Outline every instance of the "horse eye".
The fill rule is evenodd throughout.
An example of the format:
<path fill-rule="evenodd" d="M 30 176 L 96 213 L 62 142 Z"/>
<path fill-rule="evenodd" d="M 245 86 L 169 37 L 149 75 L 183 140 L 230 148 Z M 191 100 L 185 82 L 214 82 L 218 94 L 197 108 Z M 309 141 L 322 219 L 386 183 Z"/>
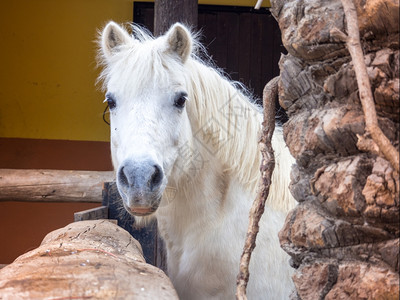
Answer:
<path fill-rule="evenodd" d="M 182 92 L 183 93 L 178 94 L 176 98 L 175 97 L 174 106 L 181 109 L 185 106 L 185 103 L 187 99 L 188 95 L 186 93 Z"/>
<path fill-rule="evenodd" d="M 106 98 L 105 101 L 106 101 L 108 105 L 110 110 L 114 109 L 116 106 L 116 102 L 113 96 L 109 94 L 106 94 Z"/>

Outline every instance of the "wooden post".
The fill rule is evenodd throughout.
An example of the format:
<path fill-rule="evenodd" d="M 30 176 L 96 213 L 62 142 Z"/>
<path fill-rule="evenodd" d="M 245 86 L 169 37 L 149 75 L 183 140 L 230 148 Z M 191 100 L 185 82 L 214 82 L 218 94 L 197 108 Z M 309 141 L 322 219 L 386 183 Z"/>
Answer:
<path fill-rule="evenodd" d="M 108 207 L 108 218 L 118 220 L 118 225 L 128 231 L 133 237 L 139 241 L 142 247 L 144 257 L 148 263 L 158 267 L 165 271 L 166 271 L 166 263 L 165 252 L 162 241 L 158 235 L 156 220 L 148 221 L 145 226 L 135 226 L 135 218 L 125 211 L 121 197 L 119 193 L 115 182 L 104 182 L 103 197 L 103 207 Z"/>
<path fill-rule="evenodd" d="M 177 22 L 180 22 L 194 29 L 197 27 L 198 21 L 198 0 L 155 0 L 154 23 L 154 35 L 158 36 L 166 32 L 170 27 L 172 25 Z"/>

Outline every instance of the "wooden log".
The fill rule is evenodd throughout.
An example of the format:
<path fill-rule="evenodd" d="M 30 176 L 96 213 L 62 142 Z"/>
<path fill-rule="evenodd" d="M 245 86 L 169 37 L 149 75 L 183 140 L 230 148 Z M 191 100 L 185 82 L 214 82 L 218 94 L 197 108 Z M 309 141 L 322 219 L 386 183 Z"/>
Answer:
<path fill-rule="evenodd" d="M 52 202 L 102 202 L 102 188 L 103 182 L 114 180 L 114 171 L 77 171 L 55 170 L 28 170 L 6 169 L 0 169 L 0 201 L 29 201 Z"/>
<path fill-rule="evenodd" d="M 168 277 L 159 269 L 146 263 L 142 255 L 140 244 L 126 231 L 120 227 L 106 220 L 76 222 L 48 234 L 39 247 L 19 257 L 11 264 L 0 270 L 0 299 L 179 299 Z"/>

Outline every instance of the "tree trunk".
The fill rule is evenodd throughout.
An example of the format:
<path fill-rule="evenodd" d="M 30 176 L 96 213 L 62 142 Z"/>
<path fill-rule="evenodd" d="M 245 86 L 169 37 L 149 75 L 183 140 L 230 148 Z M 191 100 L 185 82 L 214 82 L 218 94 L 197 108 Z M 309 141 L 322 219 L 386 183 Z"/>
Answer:
<path fill-rule="evenodd" d="M 154 29 L 154 35 L 158 36 L 166 32 L 170 27 L 172 25 L 177 22 L 180 22 L 194 29 L 196 29 L 198 22 L 198 0 L 155 0 L 155 6 Z"/>
<path fill-rule="evenodd" d="M 340 0 L 323 1 L 272 0 L 272 13 L 278 21 L 282 34 L 283 43 L 289 53 L 280 60 L 280 103 L 288 112 L 289 120 L 284 127 L 284 133 L 287 144 L 297 163 L 292 172 L 291 192 L 300 204 L 288 215 L 280 236 L 281 247 L 292 256 L 291 264 L 297 269 L 293 278 L 296 289 L 293 299 L 399 299 L 399 174 L 369 138 L 358 141 L 358 137 L 365 137 L 365 120 L 359 97 L 358 87 L 352 61 L 345 42 L 330 33 L 334 27 L 346 34 L 347 25 Z M 378 125 L 398 152 L 399 145 L 399 2 L 391 0 L 356 1 L 359 27 L 365 61 L 375 103 L 378 119 Z"/>

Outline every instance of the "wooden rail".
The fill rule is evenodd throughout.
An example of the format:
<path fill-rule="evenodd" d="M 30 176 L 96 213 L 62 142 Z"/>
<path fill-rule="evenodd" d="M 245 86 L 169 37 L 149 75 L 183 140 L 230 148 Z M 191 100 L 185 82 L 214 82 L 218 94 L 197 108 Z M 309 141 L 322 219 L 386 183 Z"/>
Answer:
<path fill-rule="evenodd" d="M 0 169 L 0 201 L 62 202 L 102 202 L 102 188 L 103 182 L 115 181 L 114 171 L 76 171 L 54 170 L 28 170 L 6 169 Z"/>

